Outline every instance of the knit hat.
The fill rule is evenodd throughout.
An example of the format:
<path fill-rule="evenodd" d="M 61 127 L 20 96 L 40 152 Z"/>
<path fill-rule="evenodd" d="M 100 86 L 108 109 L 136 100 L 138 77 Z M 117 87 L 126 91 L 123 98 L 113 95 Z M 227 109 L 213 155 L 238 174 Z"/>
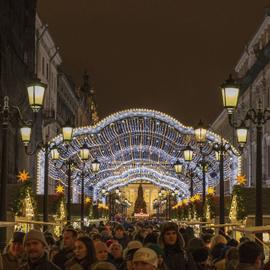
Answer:
<path fill-rule="evenodd" d="M 37 240 L 44 244 L 45 247 L 48 248 L 48 245 L 42 232 L 41 232 L 37 230 L 31 230 L 27 233 L 26 234 L 24 238 L 24 242 L 23 243 L 25 247 L 26 242 L 30 240 Z"/>
<path fill-rule="evenodd" d="M 24 237 L 25 237 L 25 233 L 24 232 L 16 231 L 18 232 L 14 232 L 12 239 L 12 242 L 21 243 L 22 245 L 23 241 Z"/>
<path fill-rule="evenodd" d="M 156 253 L 152 249 L 143 247 L 143 248 L 138 249 L 135 253 L 133 257 L 133 263 L 136 262 L 143 262 L 152 265 L 156 268 L 157 268 L 158 264 L 158 258 Z"/>

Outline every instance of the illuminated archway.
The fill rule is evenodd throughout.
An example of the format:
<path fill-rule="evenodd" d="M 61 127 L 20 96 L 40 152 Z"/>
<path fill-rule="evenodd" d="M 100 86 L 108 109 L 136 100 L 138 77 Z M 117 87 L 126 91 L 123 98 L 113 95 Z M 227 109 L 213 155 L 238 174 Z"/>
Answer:
<path fill-rule="evenodd" d="M 92 160 L 96 158 L 100 161 L 101 165 L 100 170 L 96 175 L 90 172 L 85 178 L 86 194 L 96 196 L 102 188 L 110 190 L 138 180 L 146 180 L 160 186 L 170 189 L 178 188 L 184 197 L 189 196 L 189 190 L 190 180 L 183 174 L 179 176 L 175 172 L 173 166 L 176 160 L 182 161 L 186 170 L 189 168 L 195 170 L 196 176 L 194 179 L 194 193 L 200 193 L 202 189 L 202 172 L 198 164 L 202 157 L 194 137 L 194 128 L 185 126 L 175 119 L 163 113 L 157 111 L 142 109 L 131 109 L 113 114 L 99 122 L 94 126 L 79 127 L 74 130 L 74 138 L 68 147 L 63 144 L 61 135 L 57 136 L 50 144 L 58 146 L 61 157 L 57 162 L 53 162 L 49 156 L 49 178 L 57 181 L 61 181 L 66 187 L 67 183 L 67 167 L 64 162 L 72 158 L 78 166 L 73 170 L 72 175 L 74 201 L 80 192 L 80 177 L 78 173 L 83 167 L 78 154 L 81 147 L 85 141 L 90 148 L 90 160 L 86 162 L 85 167 L 90 168 Z M 240 159 L 232 154 L 225 157 L 224 168 L 225 180 L 232 186 L 238 173 Z M 212 186 L 217 186 L 219 179 L 219 165 L 215 158 L 215 153 L 211 153 L 206 159 L 211 165 L 206 175 L 207 185 Z M 37 193 L 43 193 L 44 167 L 44 153 L 40 152 L 38 158 L 38 178 Z M 192 146 L 195 152 L 194 158 L 190 164 L 186 164 L 183 158 L 183 148 L 189 144 Z M 207 135 L 207 144 L 203 149 L 204 153 L 209 151 L 213 142 L 218 142 L 222 139 L 216 134 L 209 131 Z"/>

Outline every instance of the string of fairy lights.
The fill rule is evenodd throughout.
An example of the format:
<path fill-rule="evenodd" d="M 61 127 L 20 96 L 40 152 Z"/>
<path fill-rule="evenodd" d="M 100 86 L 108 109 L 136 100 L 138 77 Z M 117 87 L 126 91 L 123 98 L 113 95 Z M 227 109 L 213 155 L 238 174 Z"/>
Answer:
<path fill-rule="evenodd" d="M 98 159 L 100 163 L 100 169 L 98 173 L 94 174 L 89 172 L 85 178 L 85 187 L 92 187 L 94 196 L 98 194 L 103 187 L 112 189 L 140 179 L 146 180 L 161 186 L 164 185 L 171 189 L 177 187 L 182 190 L 183 194 L 188 196 L 188 191 L 189 179 L 183 175 L 177 175 L 174 170 L 173 165 L 177 160 L 181 161 L 185 169 L 194 168 L 201 158 L 196 141 L 194 139 L 194 129 L 183 125 L 175 119 L 165 114 L 156 111 L 141 109 L 134 109 L 116 113 L 106 118 L 98 123 L 94 126 L 81 127 L 74 130 L 74 137 L 68 148 L 62 143 L 62 138 L 59 134 L 51 143 L 58 146 L 61 158 L 57 161 L 49 160 L 49 178 L 58 183 L 59 182 L 66 186 L 67 178 L 67 169 L 64 165 L 65 161 L 72 159 L 78 164 L 72 175 L 72 180 L 74 184 L 73 188 L 75 192 L 80 192 L 80 183 L 77 171 L 81 169 L 80 160 L 78 153 L 82 145 L 86 143 L 90 149 L 90 157 L 85 166 L 90 169 L 91 160 Z M 241 161 L 239 157 L 231 155 L 225 159 L 224 168 L 225 181 L 230 181 L 233 186 L 233 181 L 239 173 L 238 170 Z M 216 186 L 219 180 L 218 169 L 219 165 L 215 158 L 214 153 L 205 158 L 211 165 L 207 173 L 207 182 L 209 186 Z M 44 173 L 44 153 L 40 152 L 38 156 L 38 165 L 37 192 L 41 194 L 43 191 Z M 195 154 L 193 159 L 188 165 L 183 158 L 183 147 L 190 145 L 194 150 Z M 197 167 L 194 182 L 194 193 L 201 193 L 201 187 L 202 171 Z M 220 141 L 220 137 L 212 132 L 208 132 L 207 139 L 209 143 L 204 147 L 203 151 L 207 153 L 213 142 Z M 86 188 L 86 196 L 90 191 Z"/>

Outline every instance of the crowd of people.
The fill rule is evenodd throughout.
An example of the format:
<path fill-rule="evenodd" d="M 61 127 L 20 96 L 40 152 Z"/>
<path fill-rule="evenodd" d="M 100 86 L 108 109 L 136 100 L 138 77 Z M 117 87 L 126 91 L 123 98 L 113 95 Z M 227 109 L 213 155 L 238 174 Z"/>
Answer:
<path fill-rule="evenodd" d="M 212 230 L 205 230 L 199 237 L 195 237 L 192 227 L 180 228 L 174 222 L 160 223 L 148 221 L 149 222 L 123 223 L 109 222 L 105 225 L 101 222 L 98 227 L 94 225 L 82 231 L 78 231 L 68 226 L 64 229 L 61 236 L 57 239 L 49 232 L 43 233 L 37 230 L 31 230 L 26 233 L 16 231 L 0 257 L 0 270 L 108 270 L 232 270 L 270 270 L 270 262 L 264 262 L 264 253 L 261 246 L 247 238 L 243 237 L 239 242 L 221 232 L 216 236 Z"/>

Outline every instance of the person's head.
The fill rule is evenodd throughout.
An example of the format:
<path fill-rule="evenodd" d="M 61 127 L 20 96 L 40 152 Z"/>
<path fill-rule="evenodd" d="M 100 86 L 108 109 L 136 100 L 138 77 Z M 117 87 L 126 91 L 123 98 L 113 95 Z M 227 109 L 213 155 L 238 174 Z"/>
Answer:
<path fill-rule="evenodd" d="M 196 264 L 203 265 L 207 263 L 209 254 L 208 251 L 209 250 L 205 247 L 201 247 L 196 249 L 192 252 L 192 256 Z"/>
<path fill-rule="evenodd" d="M 125 232 L 123 227 L 121 226 L 123 225 L 117 225 L 115 228 L 115 237 L 118 239 L 122 239 L 124 236 Z"/>
<path fill-rule="evenodd" d="M 211 248 L 211 240 L 213 236 L 211 235 L 213 234 L 205 233 L 201 236 L 202 241 L 203 239 L 204 245 L 205 247 L 209 249 Z"/>
<path fill-rule="evenodd" d="M 165 246 L 171 246 L 176 245 L 180 247 L 183 247 L 184 245 L 184 241 L 182 235 L 179 233 L 177 224 L 173 223 L 174 222 L 169 222 L 165 224 L 164 224 L 161 231 L 160 239 L 160 243 Z"/>
<path fill-rule="evenodd" d="M 40 257 L 44 256 L 45 252 L 48 248 L 48 246 L 44 236 L 42 232 L 35 230 L 30 230 L 25 236 L 23 244 L 24 244 L 25 251 L 27 255 L 31 261 L 35 261 L 39 259 Z"/>
<path fill-rule="evenodd" d="M 144 247 L 139 249 L 135 252 L 135 253 L 133 257 L 133 269 L 136 270 L 153 270 L 157 269 L 158 265 L 158 259 L 157 254 L 153 250 L 149 248 Z"/>
<path fill-rule="evenodd" d="M 114 242 L 110 245 L 109 249 L 110 253 L 115 259 L 123 257 L 122 256 L 122 252 L 123 250 L 121 244 L 117 243 L 119 242 Z"/>
<path fill-rule="evenodd" d="M 130 241 L 127 246 L 127 247 L 124 251 L 124 258 L 126 262 L 126 264 L 127 270 L 133 270 L 133 265 L 132 263 L 133 257 L 135 253 L 138 249 L 143 247 L 142 243 L 138 241 Z"/>
<path fill-rule="evenodd" d="M 238 248 L 239 254 L 239 263 L 244 263 L 253 265 L 256 269 L 260 269 L 262 263 L 263 253 L 262 248 L 256 243 L 252 241 L 248 241 L 241 243 Z"/>
<path fill-rule="evenodd" d="M 220 235 L 215 235 L 217 236 L 212 237 L 210 247 L 212 248 L 218 244 L 222 243 L 222 244 L 226 245 L 227 244 L 227 240 L 226 239 L 223 235 L 219 234 Z"/>
<path fill-rule="evenodd" d="M 107 247 L 105 243 L 100 241 L 95 241 L 94 244 L 95 245 L 96 257 L 98 261 L 106 261 L 108 258 L 108 252 Z"/>
<path fill-rule="evenodd" d="M 226 258 L 225 257 L 225 255 L 228 249 L 228 248 L 225 244 L 221 243 L 216 244 L 213 248 L 212 247 L 210 254 L 211 252 L 211 256 L 213 260 L 220 259 Z"/>
<path fill-rule="evenodd" d="M 74 247 L 75 242 L 77 238 L 77 231 L 71 228 L 66 229 L 63 233 L 63 244 L 64 248 L 71 249 L 75 248 Z"/>
<path fill-rule="evenodd" d="M 100 261 L 101 262 L 97 262 L 96 265 L 95 263 L 91 269 L 94 270 L 117 270 L 115 266 L 112 263 Z"/>
<path fill-rule="evenodd" d="M 239 260 L 239 252 L 237 248 L 236 247 L 232 247 L 228 249 L 225 255 L 225 257 L 226 261 L 237 260 Z"/>
<path fill-rule="evenodd" d="M 87 260 L 89 264 L 91 264 L 96 261 L 96 257 L 95 250 L 92 240 L 90 238 L 86 236 L 84 236 L 77 238 L 75 241 L 74 248 L 74 252 L 75 256 L 78 260 L 85 259 Z"/>
<path fill-rule="evenodd" d="M 146 235 L 151 234 L 153 231 L 153 226 L 149 225 L 148 225 L 146 226 L 145 227 Z"/>
<path fill-rule="evenodd" d="M 14 232 L 11 242 L 10 246 L 9 247 L 9 252 L 15 257 L 22 255 L 24 252 L 23 240 L 25 235 L 25 233 L 23 232 Z"/>
<path fill-rule="evenodd" d="M 143 229 L 143 224 L 141 222 L 137 222 L 135 225 L 135 230 L 138 232 Z"/>
<path fill-rule="evenodd" d="M 153 232 L 149 234 L 147 234 L 147 235 L 144 239 L 143 244 L 146 245 L 150 243 L 157 244 L 158 242 L 158 238 L 159 236 L 157 232 Z"/>
<path fill-rule="evenodd" d="M 187 248 L 188 252 L 192 252 L 191 253 L 195 250 L 199 248 L 200 248 L 204 247 L 204 243 L 202 239 L 198 238 L 192 238 L 192 240 L 191 238 L 187 244 Z"/>
<path fill-rule="evenodd" d="M 158 266 L 161 266 L 163 264 L 164 258 L 165 255 L 163 250 L 160 245 L 156 244 L 153 244 L 151 243 L 146 246 L 147 247 L 153 250 L 157 254 L 158 260 Z"/>

